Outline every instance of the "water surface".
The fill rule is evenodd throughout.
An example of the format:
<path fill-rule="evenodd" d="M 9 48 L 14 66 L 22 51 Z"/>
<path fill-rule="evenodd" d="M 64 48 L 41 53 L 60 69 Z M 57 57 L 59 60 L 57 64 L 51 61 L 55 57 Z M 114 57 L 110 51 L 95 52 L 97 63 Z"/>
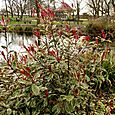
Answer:
<path fill-rule="evenodd" d="M 7 44 L 11 43 L 10 44 L 9 46 L 8 44 L 8 47 L 9 51 L 13 51 L 11 50 L 18 52 L 18 53 L 23 52 L 24 52 L 23 44 L 26 46 L 30 44 L 34 43 L 37 38 L 34 36 L 30 36 L 30 37 L 23 35 L 18 35 L 14 33 L 7 33 Z M 0 33 L 0 52 L 3 51 L 5 52 L 5 49 L 2 48 L 2 46 L 6 46 L 6 41 L 4 35 L 4 33 Z M 0 56 L 0 60 L 2 60 L 3 56 L 1 54 Z"/>

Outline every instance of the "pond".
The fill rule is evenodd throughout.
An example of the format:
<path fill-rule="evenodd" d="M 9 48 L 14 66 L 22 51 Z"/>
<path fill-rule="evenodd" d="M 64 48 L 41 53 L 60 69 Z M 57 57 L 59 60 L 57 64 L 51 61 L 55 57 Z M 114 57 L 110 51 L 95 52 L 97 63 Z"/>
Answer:
<path fill-rule="evenodd" d="M 8 46 L 10 47 L 8 47 L 10 51 L 13 50 L 19 53 L 22 52 L 24 52 L 23 45 L 24 44 L 26 46 L 35 42 L 36 39 L 37 41 L 37 37 L 33 35 L 34 36 L 29 36 L 29 37 L 25 35 L 19 35 L 15 33 L 7 33 L 7 39 L 8 43 L 13 42 Z M 1 51 L 5 51 L 4 50 L 1 46 L 5 46 L 6 42 L 5 40 L 4 33 L 0 33 L 0 53 Z M 111 45 L 111 49 L 114 50 L 115 50 L 115 41 L 113 41 Z M 4 58 L 2 57 L 4 56 L 0 55 L 0 61 Z"/>
<path fill-rule="evenodd" d="M 24 43 L 25 47 L 26 46 L 29 44 L 31 44 L 35 42 L 35 40 L 36 40 L 38 39 L 34 36 L 28 36 L 30 37 L 23 35 L 18 35 L 14 33 L 7 33 L 7 42 L 10 43 L 11 43 L 8 47 L 8 48 L 10 51 L 13 50 L 19 53 L 20 52 L 24 52 L 24 49 L 22 48 Z M 6 41 L 4 35 L 4 33 L 0 33 L 0 52 L 5 50 L 1 47 L 4 46 L 6 45 Z M 0 59 L 1 61 L 3 57 L 0 55 Z"/>

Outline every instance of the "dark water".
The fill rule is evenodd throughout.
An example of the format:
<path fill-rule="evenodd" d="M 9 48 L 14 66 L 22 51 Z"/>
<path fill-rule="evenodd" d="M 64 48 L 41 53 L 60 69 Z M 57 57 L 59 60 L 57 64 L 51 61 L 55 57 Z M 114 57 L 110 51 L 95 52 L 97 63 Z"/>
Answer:
<path fill-rule="evenodd" d="M 37 38 L 34 36 L 29 37 L 24 35 L 18 35 L 14 33 L 7 33 L 7 44 L 11 42 L 11 43 L 8 47 L 9 51 L 14 50 L 12 51 L 17 51 L 18 53 L 23 52 L 24 52 L 23 45 L 24 44 L 26 46 L 30 44 L 34 43 Z M 4 33 L 0 33 L 0 52 L 3 51 L 5 52 L 5 49 L 2 48 L 2 46 L 6 46 L 6 41 L 4 35 Z M 2 57 L 0 54 L 0 59 L 1 61 Z"/>

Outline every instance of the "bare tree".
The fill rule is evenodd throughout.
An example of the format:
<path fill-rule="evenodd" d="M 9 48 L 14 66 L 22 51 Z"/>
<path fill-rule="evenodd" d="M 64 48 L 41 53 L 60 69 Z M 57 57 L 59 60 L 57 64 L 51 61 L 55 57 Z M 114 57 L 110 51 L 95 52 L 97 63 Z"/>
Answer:
<path fill-rule="evenodd" d="M 8 6 L 9 11 L 12 17 L 13 17 L 14 13 L 14 4 L 13 0 L 7 0 Z"/>
<path fill-rule="evenodd" d="M 115 14 L 115 0 L 110 1 L 112 2 L 114 12 Z"/>
<path fill-rule="evenodd" d="M 5 4 L 6 11 L 6 15 L 8 18 L 8 9 L 7 0 L 4 0 Z"/>
<path fill-rule="evenodd" d="M 101 0 L 88 0 L 88 3 L 87 3 L 90 8 L 92 11 L 94 17 L 99 17 L 100 5 Z"/>
<path fill-rule="evenodd" d="M 24 14 L 25 13 L 26 13 L 27 4 L 28 0 L 19 0 L 19 4 L 18 2 L 20 9 L 20 19 L 22 19 Z"/>
<path fill-rule="evenodd" d="M 112 4 L 114 4 L 113 1 L 114 0 L 88 0 L 88 3 L 87 3 L 89 7 L 92 12 L 90 12 L 94 15 L 93 16 L 98 18 L 101 14 L 102 17 L 103 15 L 110 16 L 111 8 Z M 114 6 L 115 5 L 113 5 L 113 6 Z"/>
<path fill-rule="evenodd" d="M 80 11 L 84 8 L 81 8 L 81 3 L 84 1 L 82 0 L 68 0 L 70 1 L 72 6 L 74 10 L 73 14 L 74 16 L 74 11 L 76 13 L 77 23 L 79 26 L 80 16 Z"/>
<path fill-rule="evenodd" d="M 19 19 L 20 13 L 20 9 L 19 4 L 16 3 L 16 0 L 14 0 L 14 4 L 15 8 L 14 9 L 15 11 L 14 14 L 15 12 L 18 17 Z"/>
<path fill-rule="evenodd" d="M 110 6 L 111 0 L 104 0 L 105 6 L 105 14 L 108 16 L 110 16 Z"/>

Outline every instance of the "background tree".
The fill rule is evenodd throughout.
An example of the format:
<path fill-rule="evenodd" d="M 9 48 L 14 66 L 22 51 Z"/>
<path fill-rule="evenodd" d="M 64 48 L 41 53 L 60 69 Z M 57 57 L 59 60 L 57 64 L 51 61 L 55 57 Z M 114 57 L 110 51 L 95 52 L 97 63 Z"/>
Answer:
<path fill-rule="evenodd" d="M 19 0 L 18 5 L 19 3 L 20 9 L 20 17 L 22 20 L 24 13 L 26 13 L 27 6 L 28 2 L 28 0 Z"/>
<path fill-rule="evenodd" d="M 115 0 L 112 0 L 112 3 L 114 12 L 115 14 Z"/>
<path fill-rule="evenodd" d="M 78 25 L 79 25 L 80 17 L 80 11 L 84 8 L 81 8 L 81 3 L 84 1 L 82 0 L 73 0 L 73 6 L 75 9 L 75 11 L 77 15 L 76 16 Z"/>
<path fill-rule="evenodd" d="M 19 4 L 16 3 L 16 0 L 14 0 L 14 4 L 15 8 L 14 7 L 15 12 L 19 19 L 20 13 L 20 9 Z"/>
<path fill-rule="evenodd" d="M 7 0 L 9 12 L 11 15 L 12 18 L 14 15 L 14 0 Z"/>
<path fill-rule="evenodd" d="M 88 0 L 88 2 L 87 3 L 91 10 L 92 15 L 93 13 L 94 18 L 98 17 L 97 18 L 99 17 L 100 5 L 101 0 Z"/>
<path fill-rule="evenodd" d="M 6 15 L 8 18 L 8 11 L 7 0 L 4 0 L 5 4 L 6 11 Z"/>
<path fill-rule="evenodd" d="M 114 4 L 112 0 L 88 0 L 87 4 L 90 10 L 90 14 L 91 12 L 94 17 L 94 18 L 98 18 L 101 14 L 101 16 L 107 15 L 105 16 L 110 16 L 111 14 L 111 12 L 112 8 L 111 10 L 112 5 L 113 3 Z M 113 6 L 114 6 L 115 5 L 113 5 Z"/>

